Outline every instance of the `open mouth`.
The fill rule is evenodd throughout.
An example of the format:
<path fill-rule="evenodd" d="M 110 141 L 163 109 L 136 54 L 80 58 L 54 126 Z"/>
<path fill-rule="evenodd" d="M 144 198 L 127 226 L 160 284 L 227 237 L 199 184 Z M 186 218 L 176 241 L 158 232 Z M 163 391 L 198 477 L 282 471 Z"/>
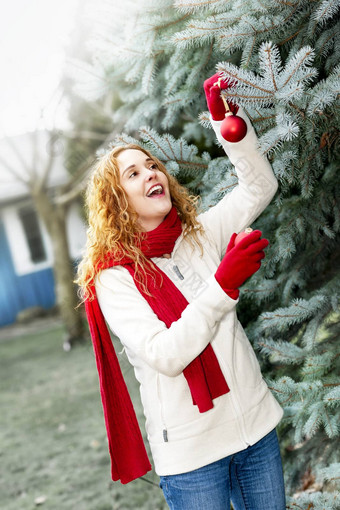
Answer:
<path fill-rule="evenodd" d="M 156 198 L 163 197 L 165 194 L 165 190 L 164 192 L 163 186 L 159 185 L 154 185 L 150 190 L 147 195 L 148 198 Z"/>

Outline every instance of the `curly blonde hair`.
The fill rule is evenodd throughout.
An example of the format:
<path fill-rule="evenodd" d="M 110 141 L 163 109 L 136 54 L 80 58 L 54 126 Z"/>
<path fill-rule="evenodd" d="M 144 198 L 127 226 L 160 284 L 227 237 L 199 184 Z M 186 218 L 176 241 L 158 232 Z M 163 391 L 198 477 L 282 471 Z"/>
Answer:
<path fill-rule="evenodd" d="M 143 235 L 143 230 L 138 221 L 138 215 L 129 203 L 127 195 L 121 184 L 117 157 L 123 150 L 134 149 L 141 151 L 154 161 L 160 171 L 166 175 L 169 183 L 169 189 L 172 203 L 176 208 L 183 226 L 183 236 L 187 237 L 191 246 L 198 245 L 203 256 L 203 249 L 197 233 L 204 235 L 204 229 L 197 219 L 198 212 L 197 207 L 200 197 L 189 194 L 187 189 L 168 173 L 163 163 L 147 150 L 136 144 L 128 144 L 114 148 L 96 161 L 86 192 L 86 205 L 88 220 L 87 240 L 85 253 L 78 267 L 76 283 L 80 286 L 79 296 L 82 300 L 93 299 L 92 285 L 108 253 L 117 261 L 127 256 L 134 261 L 136 278 L 141 277 L 140 282 L 144 291 L 150 295 L 145 283 L 148 266 L 152 270 L 152 264 L 144 255 L 140 248 L 140 240 Z"/>

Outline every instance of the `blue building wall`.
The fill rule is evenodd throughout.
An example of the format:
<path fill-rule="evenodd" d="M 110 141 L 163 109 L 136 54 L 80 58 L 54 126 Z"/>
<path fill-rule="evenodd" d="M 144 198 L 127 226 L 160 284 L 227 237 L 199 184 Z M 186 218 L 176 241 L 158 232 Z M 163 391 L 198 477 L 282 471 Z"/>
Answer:
<path fill-rule="evenodd" d="M 16 275 L 11 256 L 3 224 L 0 221 L 0 327 L 15 322 L 17 313 L 22 310 L 34 306 L 41 306 L 46 309 L 51 308 L 55 303 L 55 296 L 53 272 L 51 268 L 21 276 Z"/>

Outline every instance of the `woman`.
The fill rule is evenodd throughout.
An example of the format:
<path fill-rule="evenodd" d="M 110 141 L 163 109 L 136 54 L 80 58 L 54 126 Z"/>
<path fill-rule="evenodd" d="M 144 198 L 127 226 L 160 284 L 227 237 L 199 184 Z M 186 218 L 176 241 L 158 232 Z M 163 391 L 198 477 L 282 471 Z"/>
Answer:
<path fill-rule="evenodd" d="M 270 202 L 277 189 L 277 181 L 267 160 L 256 149 L 256 133 L 243 109 L 230 105 L 246 122 L 248 130 L 244 139 L 236 143 L 228 143 L 220 136 L 220 125 L 225 112 L 215 74 L 204 85 L 213 128 L 237 172 L 239 184 L 215 206 L 203 213 L 197 214 L 197 200 L 170 175 L 160 161 L 139 146 L 131 145 L 115 148 L 97 162 L 87 194 L 89 221 L 87 252 L 79 268 L 78 282 L 82 288 L 96 357 L 111 458 L 112 478 L 125 483 L 144 474 L 151 468 L 129 396 L 127 392 L 104 320 L 121 340 L 139 382 L 146 423 L 146 432 L 160 484 L 169 507 L 176 510 L 220 510 L 229 508 L 232 500 L 235 510 L 284 510 L 285 502 L 281 460 L 275 428 L 284 413 L 264 381 L 254 352 L 236 315 L 240 286 L 259 269 L 268 242 L 259 230 L 253 231 L 235 245 L 236 234 L 252 223 Z M 228 82 L 222 81 L 221 88 L 227 88 Z"/>

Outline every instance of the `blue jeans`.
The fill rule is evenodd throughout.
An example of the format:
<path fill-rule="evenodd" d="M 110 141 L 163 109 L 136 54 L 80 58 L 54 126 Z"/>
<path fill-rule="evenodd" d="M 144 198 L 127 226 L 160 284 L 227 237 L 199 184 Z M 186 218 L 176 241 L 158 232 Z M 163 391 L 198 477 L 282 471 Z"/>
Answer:
<path fill-rule="evenodd" d="M 246 449 L 200 468 L 183 474 L 163 476 L 160 477 L 160 484 L 167 502 L 171 510 L 230 510 L 230 500 L 235 510 L 285 510 L 285 495 L 282 465 L 276 428 L 259 441 Z"/>

